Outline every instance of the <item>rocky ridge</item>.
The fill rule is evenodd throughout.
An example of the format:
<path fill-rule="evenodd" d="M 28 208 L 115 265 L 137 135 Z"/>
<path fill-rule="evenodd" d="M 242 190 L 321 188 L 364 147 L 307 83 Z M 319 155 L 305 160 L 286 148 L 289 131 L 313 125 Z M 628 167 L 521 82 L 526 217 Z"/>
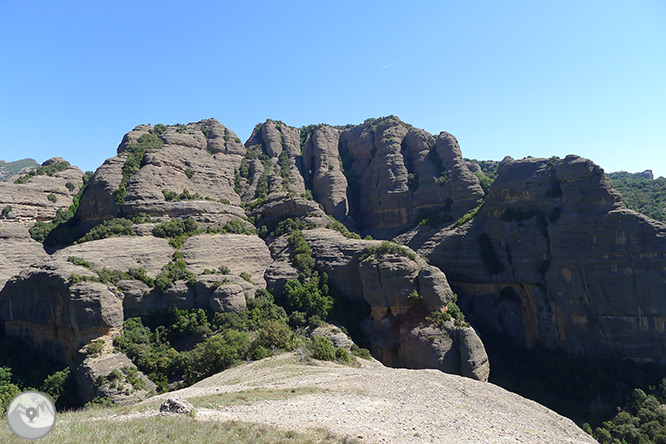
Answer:
<path fill-rule="evenodd" d="M 664 355 L 664 242 L 664 225 L 626 209 L 599 167 L 583 158 L 505 160 L 498 165 L 498 177 L 487 191 L 481 186 L 476 165 L 463 159 L 456 137 L 444 132 L 434 136 L 390 116 L 347 127 L 319 125 L 297 129 L 272 119 L 258 125 L 244 145 L 234 133 L 213 119 L 182 125 L 140 125 L 123 137 L 115 155 L 98 168 L 78 200 L 77 193 L 86 180 L 78 169 L 68 167 L 53 174 L 34 175 L 21 184 L 1 183 L 4 211 L 0 219 L 1 249 L 0 314 L 7 334 L 21 337 L 71 365 L 78 365 L 81 347 L 102 336 L 113 335 L 127 318 L 166 309 L 204 307 L 223 313 L 242 311 L 260 288 L 279 295 L 287 281 L 301 276 L 288 235 L 295 229 L 302 230 L 317 273 L 326 273 L 334 290 L 362 315 L 358 325 L 376 357 L 389 365 L 414 368 L 427 367 L 487 380 L 489 369 L 484 347 L 476 332 L 505 335 L 524 346 L 542 345 L 591 354 L 618 352 L 635 359 L 660 361 Z M 58 208 L 73 205 L 77 214 L 67 222 L 81 235 L 110 221 L 121 221 L 130 228 L 125 235 L 44 249 L 27 234 L 32 225 L 58 220 Z M 178 279 L 159 291 L 153 283 L 170 263 L 183 265 L 190 277 Z M 153 234 L 157 226 L 191 220 L 199 229 L 165 238 Z M 446 317 L 453 301 L 453 290 L 474 328 Z M 118 272 L 119 280 L 101 279 L 104 269 Z M 382 242 L 360 237 L 398 240 L 382 252 Z"/>

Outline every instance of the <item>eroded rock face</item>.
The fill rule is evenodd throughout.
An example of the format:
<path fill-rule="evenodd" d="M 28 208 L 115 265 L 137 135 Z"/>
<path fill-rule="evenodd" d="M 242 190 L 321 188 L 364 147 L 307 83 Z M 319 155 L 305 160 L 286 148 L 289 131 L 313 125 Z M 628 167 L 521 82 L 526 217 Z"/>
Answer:
<path fill-rule="evenodd" d="M 5 334 L 22 338 L 37 348 L 62 361 L 74 364 L 77 350 L 94 338 L 107 334 L 114 328 L 121 327 L 123 321 L 122 294 L 104 284 L 96 282 L 83 282 L 71 284 L 67 280 L 71 274 L 93 275 L 91 272 L 65 261 L 48 259 L 30 267 L 8 281 L 0 294 L 0 317 L 4 320 Z"/>
<path fill-rule="evenodd" d="M 343 132 L 340 137 L 340 153 L 347 177 L 350 181 L 349 190 L 351 201 L 352 214 L 357 223 L 377 237 L 393 237 L 403 228 L 411 226 L 424 217 L 437 214 L 444 218 L 455 220 L 480 203 L 484 194 L 476 177 L 470 172 L 462 158 L 456 138 L 446 132 L 436 137 L 405 124 L 396 117 L 389 117 L 366 123 Z"/>
<path fill-rule="evenodd" d="M 82 402 L 89 402 L 97 397 L 104 398 L 110 398 L 116 405 L 124 405 L 133 404 L 146 398 L 150 392 L 156 390 L 157 386 L 141 372 L 137 370 L 135 366 L 125 354 L 109 350 L 100 356 L 93 356 L 85 358 L 81 364 L 76 368 L 75 377 L 79 396 Z M 128 375 L 132 376 L 128 381 Z"/>
<path fill-rule="evenodd" d="M 15 175 L 9 180 L 0 182 L 0 290 L 4 285 L 6 281 L 33 263 L 47 256 L 41 243 L 36 242 L 30 237 L 29 230 L 37 221 L 50 221 L 55 217 L 58 210 L 65 210 L 72 204 L 73 198 L 83 184 L 82 179 L 84 174 L 78 168 L 72 166 L 50 176 L 45 174 L 32 176 L 24 183 L 13 183 L 18 179 L 30 172 L 33 168 L 28 168 L 20 174 Z M 64 162 L 59 158 L 53 158 L 43 163 L 44 167 L 54 162 Z"/>
<path fill-rule="evenodd" d="M 363 329 L 372 345 L 374 355 L 386 365 L 413 368 L 434 368 L 487 381 L 489 370 L 489 364 L 482 344 L 472 329 L 457 327 L 451 321 L 445 328 L 429 327 L 423 323 L 425 313 L 444 310 L 453 294 L 443 273 L 417 256 L 412 259 L 394 254 L 386 254 L 380 257 L 373 255 L 360 260 L 368 247 L 380 245 L 379 241 L 348 239 L 337 232 L 326 229 L 315 229 L 303 232 L 306 240 L 313 251 L 317 270 L 328 275 L 330 285 L 346 299 L 369 308 L 370 316 L 363 324 Z M 290 262 L 290 249 L 286 246 L 277 255 L 276 261 L 269 267 L 266 274 L 270 289 L 283 287 L 285 282 L 292 277 L 293 268 L 284 265 Z M 419 338 L 419 329 L 428 329 L 430 337 L 437 338 L 437 345 Z M 408 297 L 415 291 L 422 296 L 422 306 L 417 307 Z M 280 275 L 280 270 L 286 270 L 286 275 Z M 415 340 L 405 339 L 406 334 Z"/>
<path fill-rule="evenodd" d="M 460 303 L 475 325 L 488 334 L 504 333 L 526 347 L 540 344 L 550 347 L 560 347 L 573 353 L 604 354 L 614 351 L 635 359 L 650 359 L 663 363 L 666 350 L 663 343 L 666 279 L 663 264 L 666 257 L 666 225 L 627 209 L 600 168 L 588 160 L 573 155 L 556 162 L 530 158 L 517 161 L 507 158 L 500 165 L 498 178 L 492 186 L 486 202 L 472 221 L 455 230 L 440 232 L 418 250 L 444 271 L 461 298 Z"/>
<path fill-rule="evenodd" d="M 143 213 L 156 216 L 184 217 L 189 216 L 196 217 L 205 212 L 210 220 L 213 216 L 217 223 L 221 224 L 242 214 L 234 205 L 240 204 L 240 198 L 234 190 L 234 174 L 240 164 L 244 149 L 237 136 L 214 119 L 199 122 L 177 126 L 169 126 L 160 131 L 149 125 L 140 125 L 126 135 L 118 148 L 118 156 L 107 160 L 95 173 L 90 182 L 89 188 L 81 200 L 78 215 L 83 220 L 97 221 L 111 218 L 121 214 L 131 216 Z M 163 144 L 161 148 L 148 149 L 143 158 L 140 170 L 130 177 L 126 187 L 127 192 L 123 203 L 119 206 L 115 203 L 114 192 L 120 187 L 123 175 L 123 167 L 128 157 L 128 147 L 139 142 L 139 138 L 149 134 L 157 135 Z M 193 195 L 198 194 L 200 198 L 178 201 L 167 201 L 164 191 L 180 194 L 185 190 Z"/>
<path fill-rule="evenodd" d="M 217 312 L 242 311 L 248 298 L 253 298 L 257 288 L 265 288 L 263 277 L 265 270 L 271 262 L 270 252 L 262 240 L 256 236 L 202 234 L 189 239 L 181 250 L 188 267 L 197 276 L 194 285 L 188 285 L 183 281 L 176 281 L 163 294 L 137 279 L 123 279 L 115 284 L 90 281 L 99 279 L 95 271 L 112 270 L 122 272 L 143 268 L 148 276 L 154 279 L 172 259 L 174 251 L 167 240 L 150 236 L 132 236 L 114 237 L 70 246 L 31 266 L 10 280 L 0 292 L 0 316 L 3 320 L 7 335 L 20 337 L 52 356 L 71 365 L 75 363 L 78 350 L 93 339 L 109 334 L 121 327 L 125 319 L 136 316 L 146 316 L 162 310 L 208 307 Z M 232 273 L 227 275 L 219 273 L 220 266 L 227 266 Z M 240 273 L 248 273 L 251 282 L 241 277 Z M 216 273 L 202 274 L 207 268 Z M 89 264 L 75 266 L 74 262 Z"/>

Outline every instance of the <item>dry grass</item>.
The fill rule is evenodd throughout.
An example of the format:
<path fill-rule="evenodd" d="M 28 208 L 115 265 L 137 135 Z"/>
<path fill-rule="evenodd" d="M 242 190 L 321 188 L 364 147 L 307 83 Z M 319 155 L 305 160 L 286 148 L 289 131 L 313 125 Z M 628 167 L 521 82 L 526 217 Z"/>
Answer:
<path fill-rule="evenodd" d="M 313 430 L 303 433 L 292 430 L 281 430 L 267 426 L 240 422 L 202 421 L 188 415 L 177 415 L 141 417 L 124 417 L 114 408 L 68 412 L 60 415 L 53 431 L 38 442 L 48 444 L 122 443 L 169 444 L 183 443 L 194 444 L 237 444 L 246 443 L 269 444 L 304 444 L 313 443 L 330 444 L 352 442 L 347 438 L 338 437 L 324 430 Z M 0 442 L 10 444 L 22 444 L 26 441 L 14 435 L 3 420 L 0 426 Z"/>

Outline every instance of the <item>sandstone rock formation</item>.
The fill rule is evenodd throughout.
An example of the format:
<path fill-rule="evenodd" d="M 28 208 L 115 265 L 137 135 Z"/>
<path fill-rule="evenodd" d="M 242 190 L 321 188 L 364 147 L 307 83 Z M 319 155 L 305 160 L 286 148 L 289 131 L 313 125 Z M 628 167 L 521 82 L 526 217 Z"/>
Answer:
<path fill-rule="evenodd" d="M 115 157 L 109 159 L 90 177 L 77 209 L 75 196 L 85 181 L 82 171 L 71 167 L 49 174 L 29 176 L 22 183 L 0 182 L 0 316 L 7 334 L 26 338 L 32 344 L 74 366 L 81 347 L 101 336 L 114 334 L 125 319 L 174 308 L 209 308 L 217 312 L 242 312 L 258 290 L 267 287 L 278 296 L 288 280 L 300 277 L 284 230 L 302 228 L 318 272 L 328 274 L 331 286 L 352 308 L 362 310 L 361 329 L 377 357 L 387 364 L 411 368 L 430 367 L 486 381 L 489 369 L 484 347 L 475 330 L 461 322 L 432 320 L 432 312 L 445 319 L 454 290 L 471 324 L 483 334 L 505 334 L 523 346 L 541 345 L 592 354 L 619 352 L 634 359 L 663 361 L 666 308 L 663 302 L 666 226 L 626 209 L 599 167 L 574 155 L 563 159 L 505 159 L 498 167 L 498 177 L 486 194 L 480 185 L 480 164 L 463 160 L 457 139 L 446 131 L 434 136 L 390 116 L 354 126 L 334 127 L 323 124 L 299 129 L 271 119 L 257 126 L 245 144 L 214 118 L 184 125 L 139 125 L 122 139 Z M 131 219 L 135 236 L 123 235 L 46 250 L 27 233 L 38 222 L 50 222 L 73 204 L 77 215 L 68 221 L 82 233 L 99 223 L 122 216 Z M 198 230 L 166 239 L 152 235 L 158 223 L 189 219 L 197 221 Z M 153 281 L 179 260 L 189 276 L 156 285 Z M 410 247 L 381 253 L 381 242 L 359 238 L 368 234 L 380 239 L 393 239 L 397 239 Z M 228 234 L 221 229 L 232 220 L 234 231 L 255 234 Z M 44 167 L 61 161 L 53 158 Z"/>
<path fill-rule="evenodd" d="M 38 221 L 49 221 L 55 218 L 58 211 L 66 210 L 72 204 L 74 196 L 82 186 L 83 173 L 78 168 L 70 166 L 61 158 L 52 158 L 42 163 L 43 167 L 62 161 L 64 170 L 49 174 L 44 173 L 32 176 L 26 175 L 35 168 L 28 168 L 20 174 L 13 175 L 10 180 L 0 182 L 0 290 L 6 281 L 33 263 L 47 256 L 41 243 L 35 242 L 31 237 L 28 230 Z M 23 177 L 27 179 L 21 183 L 14 183 L 14 181 Z"/>
<path fill-rule="evenodd" d="M 413 254 L 412 258 L 394 254 L 373 254 L 363 258 L 369 247 L 378 247 L 382 242 L 364 240 L 348 239 L 339 233 L 328 229 L 307 230 L 304 234 L 316 260 L 316 269 L 328 275 L 331 286 L 349 301 L 369 308 L 371 315 L 363 324 L 364 331 L 372 346 L 373 355 L 388 365 L 413 368 L 433 368 L 486 381 L 489 374 L 489 363 L 482 344 L 472 328 L 456 327 L 452 320 L 444 329 L 424 323 L 423 314 L 435 311 L 445 311 L 448 303 L 453 294 L 443 273 L 405 248 L 405 254 Z M 270 289 L 278 294 L 286 281 L 295 277 L 296 269 L 285 265 L 290 261 L 291 253 L 288 247 L 277 254 L 276 260 L 268 269 L 266 273 Z M 422 298 L 422 302 L 409 301 L 411 292 L 415 292 Z"/>
<path fill-rule="evenodd" d="M 663 344 L 665 277 L 663 263 L 666 253 L 666 225 L 626 209 L 601 169 L 590 161 L 576 156 L 569 156 L 558 161 L 532 158 L 515 161 L 509 158 L 503 161 L 486 201 L 471 221 L 453 230 L 443 230 L 422 245 L 419 251 L 445 272 L 453 287 L 461 296 L 460 302 L 473 324 L 488 334 L 504 333 L 521 345 L 557 347 L 576 353 L 606 354 L 614 351 L 635 359 L 647 359 L 663 362 L 665 349 Z"/>

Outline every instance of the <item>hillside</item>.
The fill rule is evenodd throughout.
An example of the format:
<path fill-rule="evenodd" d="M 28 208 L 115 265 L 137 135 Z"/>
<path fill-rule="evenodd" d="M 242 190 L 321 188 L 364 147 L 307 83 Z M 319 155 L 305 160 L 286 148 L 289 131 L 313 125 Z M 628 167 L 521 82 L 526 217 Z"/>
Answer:
<path fill-rule="evenodd" d="M 624 172 L 612 173 L 608 175 L 612 181 L 614 188 L 620 192 L 623 200 L 629 208 L 662 222 L 666 222 L 666 178 L 662 177 L 654 179 L 650 170 L 642 173 L 628 173 Z"/>
<path fill-rule="evenodd" d="M 232 424 L 254 423 L 281 430 L 316 435 L 322 428 L 327 436 L 340 438 L 316 442 L 419 444 L 436 442 L 445 443 L 591 443 L 596 442 L 570 421 L 537 404 L 490 384 L 481 383 L 431 370 L 390 369 L 375 361 L 360 360 L 357 365 L 346 365 L 300 361 L 297 354 L 284 354 L 236 367 L 206 379 L 188 388 L 153 398 L 130 408 L 102 410 L 83 417 L 65 413 L 43 442 L 76 443 L 82 439 L 109 442 L 120 442 L 125 439 L 135 439 L 136 434 L 123 435 L 123 429 L 135 434 L 135 425 L 151 417 L 156 424 L 164 420 L 159 417 L 158 407 L 168 396 L 188 400 L 196 409 L 196 415 L 178 420 L 186 423 L 198 422 L 203 427 L 217 422 L 222 430 Z M 168 429 L 176 443 L 185 438 L 177 429 Z M 186 442 L 196 442 L 189 435 Z M 161 442 L 154 438 L 149 442 Z"/>
<path fill-rule="evenodd" d="M 477 162 L 464 159 L 456 137 L 443 131 L 435 136 L 390 116 L 341 128 L 323 124 L 297 128 L 272 119 L 257 125 L 246 143 L 214 118 L 182 125 L 139 125 L 125 135 L 115 153 L 90 175 L 57 157 L 9 182 L 0 182 L 0 319 L 4 394 L 27 387 L 45 387 L 63 407 L 86 403 L 132 404 L 153 394 L 188 386 L 244 361 L 257 361 L 280 352 L 301 349 L 321 360 L 344 362 L 369 353 L 388 367 L 437 370 L 479 381 L 498 381 L 596 428 L 622 406 L 633 388 L 658 388 L 663 376 L 666 262 L 666 225 L 628 209 L 610 180 L 593 161 L 576 156 Z M 522 370 L 520 356 L 536 349 L 547 355 Z M 555 378 L 543 371 L 538 362 L 556 362 L 561 369 Z M 646 373 L 635 372 L 625 358 L 653 365 Z M 50 362 L 24 376 L 30 361 Z M 575 381 L 579 373 L 593 378 L 593 382 Z M 43 356 L 28 359 L 22 348 Z M 575 367 L 585 361 L 594 371 Z M 525 374 L 523 382 L 510 375 Z"/>
<path fill-rule="evenodd" d="M 40 165 L 33 159 L 22 159 L 17 161 L 7 162 L 0 159 L 0 182 L 5 180 L 12 176 L 16 175 L 20 172 L 26 170 L 30 168 L 35 168 Z"/>

